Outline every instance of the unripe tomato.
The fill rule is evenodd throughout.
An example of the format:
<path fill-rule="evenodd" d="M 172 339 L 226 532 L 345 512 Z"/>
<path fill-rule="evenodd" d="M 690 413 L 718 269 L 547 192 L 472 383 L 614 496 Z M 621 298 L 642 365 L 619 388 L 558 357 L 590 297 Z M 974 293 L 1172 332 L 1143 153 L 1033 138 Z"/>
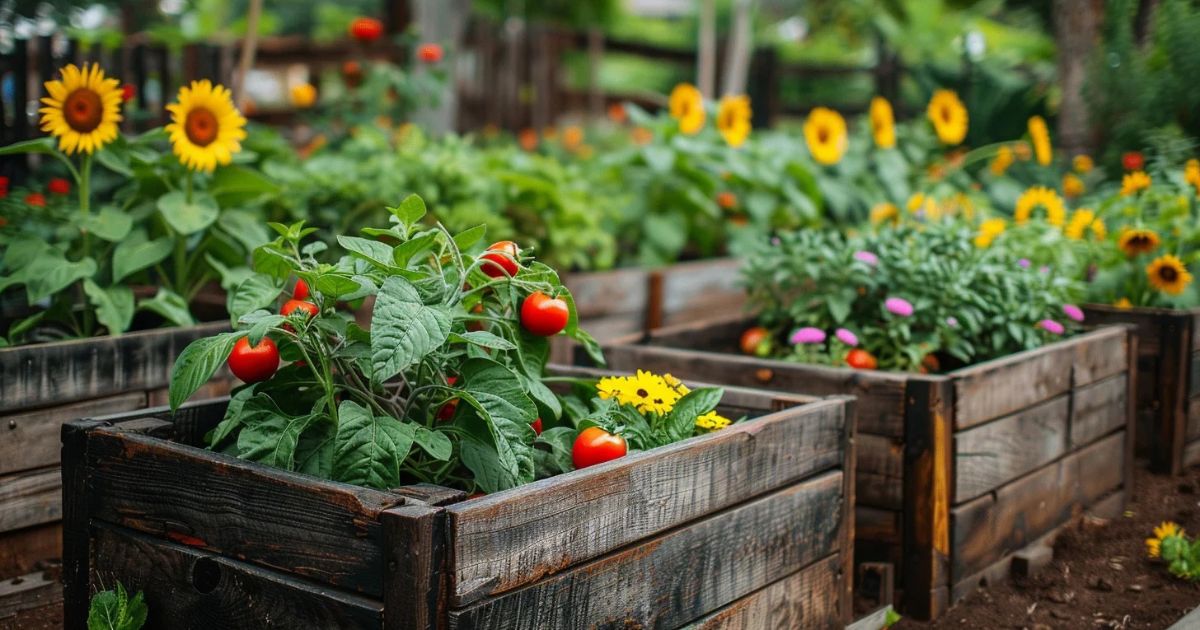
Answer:
<path fill-rule="evenodd" d="M 524 328 L 535 335 L 544 336 L 552 336 L 557 334 L 566 327 L 569 317 L 569 311 L 566 301 L 558 298 L 553 298 L 541 292 L 534 292 L 523 300 L 521 311 L 521 323 Z"/>
<path fill-rule="evenodd" d="M 877 359 L 869 352 L 860 348 L 856 348 L 847 353 L 846 362 L 850 367 L 858 369 L 877 369 Z"/>
<path fill-rule="evenodd" d="M 227 361 L 229 367 L 233 374 L 246 383 L 254 383 L 263 381 L 271 377 L 279 367 L 279 353 L 276 345 L 270 338 L 264 337 L 255 347 L 250 347 L 247 336 L 238 339 Z"/>
<path fill-rule="evenodd" d="M 599 427 L 593 426 L 585 429 L 578 435 L 573 445 L 572 454 L 573 463 L 576 469 L 581 469 L 622 457 L 627 453 L 627 447 L 625 439 L 621 436 L 612 434 Z"/>
<path fill-rule="evenodd" d="M 362 42 L 372 42 L 379 39 L 383 33 L 383 23 L 378 19 L 367 17 L 358 17 L 352 21 L 349 30 L 351 36 L 356 40 Z"/>
<path fill-rule="evenodd" d="M 307 300 L 310 294 L 310 290 L 308 285 L 304 279 L 297 279 L 293 292 L 293 298 L 296 300 Z"/>
<path fill-rule="evenodd" d="M 281 314 L 285 316 L 289 316 L 298 311 L 302 311 L 306 313 L 309 318 L 314 317 L 319 313 L 319 309 L 314 303 L 298 299 L 287 300 L 281 309 Z"/>
<path fill-rule="evenodd" d="M 511 277 L 517 274 L 519 267 L 518 263 L 521 252 L 515 242 L 509 241 L 501 241 L 492 244 L 481 257 L 485 262 L 481 264 L 481 268 L 486 275 L 494 278 L 506 275 Z"/>
<path fill-rule="evenodd" d="M 537 435 L 541 435 L 543 431 L 543 427 L 541 418 L 537 418 L 534 422 L 531 423 L 531 426 Z"/>
<path fill-rule="evenodd" d="M 770 340 L 770 332 L 764 327 L 757 326 L 747 329 L 740 338 L 739 347 L 744 354 L 753 355 L 758 354 L 759 349 L 762 344 Z"/>

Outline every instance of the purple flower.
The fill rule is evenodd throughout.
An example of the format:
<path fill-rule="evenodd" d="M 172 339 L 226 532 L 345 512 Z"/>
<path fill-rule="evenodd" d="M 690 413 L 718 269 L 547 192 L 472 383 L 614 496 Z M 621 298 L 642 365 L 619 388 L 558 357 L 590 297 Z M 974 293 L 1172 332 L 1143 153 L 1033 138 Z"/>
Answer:
<path fill-rule="evenodd" d="M 825 341 L 826 335 L 822 330 L 814 327 L 802 327 L 795 331 L 790 338 L 791 344 L 818 344 Z"/>
<path fill-rule="evenodd" d="M 957 328 L 959 324 L 958 320 L 955 317 L 951 316 L 947 317 L 945 321 L 947 325 L 953 328 Z"/>
<path fill-rule="evenodd" d="M 904 317 L 908 317 L 912 315 L 914 311 L 913 305 L 902 298 L 892 297 L 885 300 L 885 307 L 890 313 Z"/>
<path fill-rule="evenodd" d="M 853 256 L 855 259 L 868 265 L 873 267 L 878 264 L 878 258 L 874 253 L 863 250 L 854 252 Z"/>
<path fill-rule="evenodd" d="M 1085 318 L 1084 314 L 1081 308 L 1073 304 L 1064 304 L 1061 309 L 1068 318 L 1076 322 L 1083 322 Z"/>
<path fill-rule="evenodd" d="M 844 328 L 839 328 L 835 331 L 835 335 L 839 341 L 849 346 L 857 346 L 858 342 L 857 336 L 852 332 Z"/>
<path fill-rule="evenodd" d="M 1018 264 L 1022 269 L 1027 269 L 1031 267 L 1031 261 L 1026 258 L 1022 258 L 1018 260 Z"/>
<path fill-rule="evenodd" d="M 1039 327 L 1055 335 L 1062 335 L 1065 331 L 1064 325 L 1052 319 L 1043 319 L 1036 325 Z"/>

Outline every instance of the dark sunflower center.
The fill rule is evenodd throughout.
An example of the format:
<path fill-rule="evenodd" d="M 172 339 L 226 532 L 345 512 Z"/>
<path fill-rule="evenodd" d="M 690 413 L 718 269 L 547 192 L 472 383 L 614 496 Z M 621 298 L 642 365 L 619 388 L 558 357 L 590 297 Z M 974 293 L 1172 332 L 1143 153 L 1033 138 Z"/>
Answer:
<path fill-rule="evenodd" d="M 817 132 L 817 136 L 819 144 L 823 144 L 828 142 L 830 137 L 830 133 L 828 129 L 824 127 L 820 127 Z"/>
<path fill-rule="evenodd" d="M 644 389 L 640 388 L 636 391 L 636 395 L 640 398 L 647 398 L 649 395 L 648 391 Z"/>
<path fill-rule="evenodd" d="M 189 140 L 196 146 L 205 147 L 217 139 L 219 125 L 216 117 L 210 110 L 203 108 L 195 108 L 188 113 L 184 125 L 185 132 Z"/>
<path fill-rule="evenodd" d="M 1172 282 L 1178 279 L 1178 272 L 1173 266 L 1164 266 L 1159 269 L 1159 275 L 1161 279 L 1167 282 Z"/>
<path fill-rule="evenodd" d="M 952 114 L 951 110 L 947 107 L 941 107 L 941 117 L 944 123 L 950 123 L 952 119 Z"/>
<path fill-rule="evenodd" d="M 103 119 L 103 104 L 99 94 L 90 89 L 82 88 L 70 93 L 65 100 L 63 106 L 63 115 L 68 125 L 74 130 L 81 133 L 87 133 L 96 129 L 101 123 Z"/>
<path fill-rule="evenodd" d="M 1136 235 L 1131 238 L 1130 242 L 1130 246 L 1135 249 L 1141 249 L 1149 247 L 1149 238 L 1143 235 Z"/>

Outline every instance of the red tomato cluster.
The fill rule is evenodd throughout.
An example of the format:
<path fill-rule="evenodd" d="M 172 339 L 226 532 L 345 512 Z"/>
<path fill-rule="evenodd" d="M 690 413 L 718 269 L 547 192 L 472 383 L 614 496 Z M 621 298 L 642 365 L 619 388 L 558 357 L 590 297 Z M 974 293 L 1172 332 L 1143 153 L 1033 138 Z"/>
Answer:
<path fill-rule="evenodd" d="M 9 190 L 9 178 L 6 176 L 0 176 L 0 199 L 7 197 Z"/>

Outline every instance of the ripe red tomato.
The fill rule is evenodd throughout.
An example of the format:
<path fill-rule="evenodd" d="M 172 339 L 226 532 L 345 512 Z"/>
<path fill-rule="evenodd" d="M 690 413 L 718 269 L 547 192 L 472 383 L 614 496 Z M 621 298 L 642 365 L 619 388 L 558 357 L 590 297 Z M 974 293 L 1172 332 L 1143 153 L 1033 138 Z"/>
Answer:
<path fill-rule="evenodd" d="M 287 300 L 281 309 L 281 313 L 285 316 L 290 316 L 297 311 L 302 311 L 306 313 L 309 318 L 314 317 L 319 313 L 319 309 L 314 303 L 298 299 Z"/>
<path fill-rule="evenodd" d="M 918 371 L 923 374 L 935 373 L 940 370 L 940 362 L 936 355 L 929 353 L 922 358 L 921 365 Z"/>
<path fill-rule="evenodd" d="M 741 351 L 745 354 L 752 355 L 756 355 L 760 346 L 766 341 L 770 340 L 770 333 L 766 328 L 757 326 L 748 329 L 742 334 L 739 344 Z"/>
<path fill-rule="evenodd" d="M 350 34 L 355 40 L 368 43 L 378 40 L 383 34 L 383 23 L 378 19 L 367 17 L 358 17 L 351 22 L 349 29 Z"/>
<path fill-rule="evenodd" d="M 521 252 L 515 242 L 509 241 L 500 241 L 489 246 L 486 252 L 480 257 L 486 261 L 480 266 L 484 273 L 490 277 L 513 276 L 517 274 L 519 267 L 518 263 Z"/>
<path fill-rule="evenodd" d="M 122 98 L 123 102 L 129 102 L 133 100 L 136 96 L 136 87 L 132 84 L 127 83 L 122 85 Z"/>
<path fill-rule="evenodd" d="M 855 348 L 850 351 L 846 358 L 846 362 L 850 367 L 858 369 L 877 369 L 877 359 L 869 352 L 860 348 Z"/>
<path fill-rule="evenodd" d="M 578 435 L 574 443 L 572 453 L 573 462 L 576 469 L 580 469 L 612 460 L 624 456 L 627 452 L 626 442 L 623 437 L 609 433 L 600 427 L 593 426 L 585 429 Z"/>
<path fill-rule="evenodd" d="M 279 360 L 279 353 L 276 344 L 269 338 L 264 337 L 255 347 L 250 347 L 247 337 L 242 337 L 236 342 L 227 362 L 230 369 L 241 381 L 248 383 L 253 383 L 263 381 L 271 377 L 278 370 Z"/>
<path fill-rule="evenodd" d="M 1123 154 L 1122 159 L 1122 164 L 1126 171 L 1132 171 L 1141 170 L 1144 165 L 1144 158 L 1141 152 L 1134 151 Z"/>
<path fill-rule="evenodd" d="M 296 300 L 307 300 L 310 294 L 310 290 L 308 285 L 304 279 L 297 279 L 293 292 L 293 298 Z"/>
<path fill-rule="evenodd" d="M 46 200 L 43 194 L 34 192 L 27 195 L 24 200 L 27 205 L 37 207 L 45 207 L 46 204 Z"/>
<path fill-rule="evenodd" d="M 60 195 L 68 195 L 71 189 L 71 185 L 69 181 L 63 178 L 55 178 L 48 181 L 47 188 L 50 193 Z"/>
<path fill-rule="evenodd" d="M 419 46 L 417 50 L 417 56 L 422 62 L 429 63 L 436 63 L 442 60 L 443 56 L 443 50 L 441 46 L 435 43 L 426 43 Z"/>
<path fill-rule="evenodd" d="M 537 418 L 534 422 L 531 423 L 531 426 L 537 435 L 542 435 L 543 427 L 541 418 Z"/>
<path fill-rule="evenodd" d="M 558 298 L 553 298 L 541 292 L 534 292 L 523 300 L 521 311 L 521 322 L 524 328 L 535 335 L 544 336 L 554 336 L 566 327 L 569 317 L 569 311 L 566 301 Z"/>

